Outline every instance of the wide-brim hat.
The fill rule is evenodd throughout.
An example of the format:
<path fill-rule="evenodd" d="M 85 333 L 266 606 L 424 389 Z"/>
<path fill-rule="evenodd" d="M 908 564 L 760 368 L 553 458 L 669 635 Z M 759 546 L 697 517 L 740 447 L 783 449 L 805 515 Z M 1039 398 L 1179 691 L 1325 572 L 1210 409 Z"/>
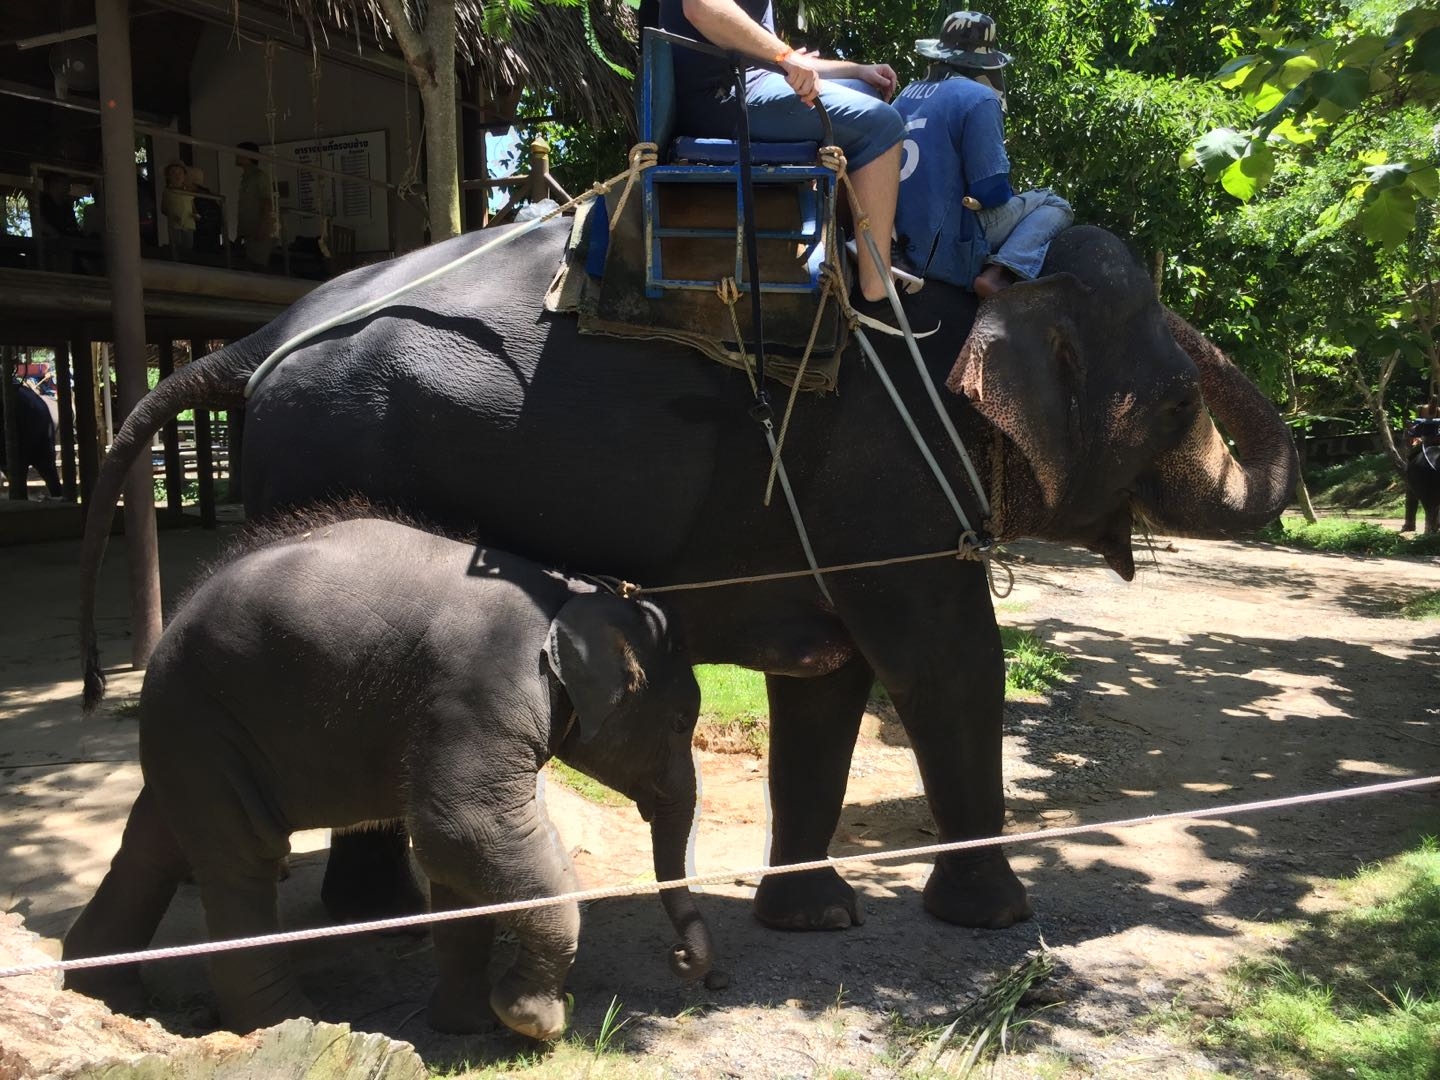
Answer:
<path fill-rule="evenodd" d="M 985 14 L 971 11 L 957 11 L 946 17 L 939 38 L 917 40 L 915 44 L 916 51 L 920 56 L 964 68 L 984 70 L 998 70 L 1011 64 L 1011 57 L 996 47 L 998 36 L 994 20 Z"/>

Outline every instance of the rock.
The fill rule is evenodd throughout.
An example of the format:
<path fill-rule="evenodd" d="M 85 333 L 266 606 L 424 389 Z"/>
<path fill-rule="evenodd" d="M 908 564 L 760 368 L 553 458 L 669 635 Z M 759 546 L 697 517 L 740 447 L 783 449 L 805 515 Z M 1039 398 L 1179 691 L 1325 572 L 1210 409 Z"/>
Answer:
<path fill-rule="evenodd" d="M 243 1037 L 221 1032 L 192 1040 L 173 1034 L 157 1023 L 112 1014 L 102 1003 L 61 988 L 57 972 L 13 977 L 0 983 L 0 1080 L 217 1080 L 373 1080 L 423 1080 L 429 1073 L 413 1046 L 382 1035 L 352 1032 L 347 1025 L 296 1019 Z M 18 966 L 50 959 L 17 914 L 0 916 L 0 967 Z"/>

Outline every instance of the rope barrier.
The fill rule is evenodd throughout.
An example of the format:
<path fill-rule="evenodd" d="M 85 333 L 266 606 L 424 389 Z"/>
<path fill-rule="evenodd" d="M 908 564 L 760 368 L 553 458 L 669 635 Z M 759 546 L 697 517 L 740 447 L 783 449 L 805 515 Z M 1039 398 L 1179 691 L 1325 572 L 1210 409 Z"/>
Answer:
<path fill-rule="evenodd" d="M 0 969 L 0 979 L 53 971 L 71 971 L 147 961 L 195 956 L 433 924 L 467 918 L 500 915 L 537 908 L 638 895 L 657 894 L 663 890 L 748 880 L 816 870 L 930 856 L 1011 844 L 1051 841 L 1075 836 L 1177 820 L 1206 819 L 1416 789 L 1440 783 L 1440 774 L 1426 777 L 1216 807 L 1160 813 L 1105 822 L 873 852 L 774 866 L 718 871 L 662 882 L 618 885 L 579 890 L 557 895 L 340 925 L 67 960 L 49 960 Z"/>

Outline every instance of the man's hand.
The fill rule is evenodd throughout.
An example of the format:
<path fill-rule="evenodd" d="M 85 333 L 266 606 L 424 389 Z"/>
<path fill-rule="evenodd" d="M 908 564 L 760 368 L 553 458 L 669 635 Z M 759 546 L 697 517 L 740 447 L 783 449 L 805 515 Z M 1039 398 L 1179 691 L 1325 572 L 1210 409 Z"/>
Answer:
<path fill-rule="evenodd" d="M 806 48 L 790 52 L 780 64 L 784 70 L 787 83 L 796 94 L 808 105 L 813 106 L 818 97 L 820 86 L 818 70 L 823 63 L 819 57 Z"/>
<path fill-rule="evenodd" d="M 857 77 L 879 90 L 883 99 L 888 102 L 894 94 L 898 85 L 898 80 L 896 74 L 889 64 L 857 65 L 861 69 Z"/>

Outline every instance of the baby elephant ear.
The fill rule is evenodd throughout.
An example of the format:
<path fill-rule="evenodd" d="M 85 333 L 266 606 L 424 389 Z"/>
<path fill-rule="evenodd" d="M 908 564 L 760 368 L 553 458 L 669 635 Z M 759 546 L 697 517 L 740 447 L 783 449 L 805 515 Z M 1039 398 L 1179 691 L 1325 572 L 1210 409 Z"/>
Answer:
<path fill-rule="evenodd" d="M 645 687 L 646 676 L 627 631 L 640 619 L 629 602 L 605 594 L 578 595 L 567 602 L 552 621 L 545 648 L 549 665 L 564 686 L 575 708 L 582 741 L 589 741 L 633 694 Z"/>

